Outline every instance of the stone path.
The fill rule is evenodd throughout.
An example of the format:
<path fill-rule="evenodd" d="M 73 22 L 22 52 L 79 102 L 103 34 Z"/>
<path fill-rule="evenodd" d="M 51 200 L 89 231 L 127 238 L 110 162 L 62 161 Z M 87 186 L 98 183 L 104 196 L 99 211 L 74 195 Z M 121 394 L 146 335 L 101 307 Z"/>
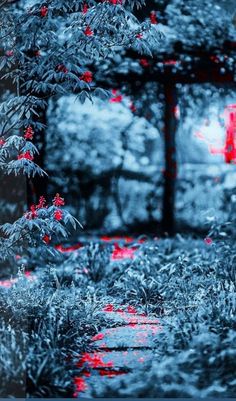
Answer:
<path fill-rule="evenodd" d="M 139 365 L 149 361 L 153 358 L 153 354 L 155 345 L 153 341 L 161 327 L 158 319 L 138 314 L 136 310 L 131 306 L 124 310 L 121 308 L 116 308 L 112 305 L 108 305 L 103 309 L 103 313 L 109 313 L 109 318 L 120 326 L 105 329 L 90 339 L 94 348 L 93 352 L 84 353 L 78 361 L 77 365 L 81 370 L 81 375 L 74 379 L 76 390 L 75 397 L 92 397 L 92 392 L 94 387 L 99 393 L 99 387 L 103 384 L 111 384 L 111 381 L 118 376 L 130 374 Z"/>
<path fill-rule="evenodd" d="M 161 327 L 158 319 L 139 314 L 133 306 L 124 307 L 116 307 L 111 304 L 107 304 L 100 313 L 107 315 L 115 327 L 107 328 L 91 338 L 92 352 L 88 352 L 83 354 L 77 363 L 77 367 L 81 369 L 80 375 L 74 378 L 76 389 L 74 396 L 76 398 L 84 397 L 91 398 L 94 387 L 99 394 L 99 387 L 106 383 L 110 384 L 117 376 L 128 375 L 140 365 L 152 360 L 155 346 L 153 341 Z M 114 246 L 110 259 L 114 261 L 129 258 L 131 259 L 135 257 L 135 253 L 138 248 L 137 244 L 131 244 L 135 240 L 127 236 L 122 243 L 117 242 L 121 237 L 108 238 L 110 237 L 102 237 L 101 242 L 111 242 Z M 55 247 L 62 252 L 74 252 L 85 245 L 80 243 L 75 245 L 66 247 L 61 245 Z M 12 279 L 0 281 L 0 287 L 9 288 L 17 282 L 19 278 L 12 278 Z M 31 272 L 25 272 L 26 279 L 35 280 L 36 278 Z M 142 244 L 143 240 L 137 240 L 138 244 Z"/>

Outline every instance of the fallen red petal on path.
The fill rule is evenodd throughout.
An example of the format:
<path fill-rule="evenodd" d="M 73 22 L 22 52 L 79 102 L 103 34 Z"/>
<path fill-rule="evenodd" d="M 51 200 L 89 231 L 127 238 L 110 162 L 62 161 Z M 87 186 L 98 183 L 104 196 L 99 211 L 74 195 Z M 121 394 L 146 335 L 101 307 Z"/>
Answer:
<path fill-rule="evenodd" d="M 86 384 L 84 379 L 81 377 L 77 377 L 74 379 L 74 383 L 76 387 L 77 392 L 74 394 L 78 395 L 78 393 L 83 392 L 87 389 L 87 384 Z"/>
<path fill-rule="evenodd" d="M 100 333 L 92 337 L 91 341 L 98 341 L 104 339 L 104 334 Z"/>
<path fill-rule="evenodd" d="M 109 367 L 113 367 L 113 362 L 111 361 L 105 363 L 103 360 L 104 354 L 104 353 L 99 352 L 95 352 L 93 353 L 84 353 L 78 363 L 77 366 L 82 368 L 83 366 L 87 364 L 90 368 L 94 369 L 99 368 Z"/>
<path fill-rule="evenodd" d="M 103 309 L 103 311 L 108 312 L 114 312 L 115 311 L 114 306 L 109 304 L 110 305 L 106 305 Z"/>
<path fill-rule="evenodd" d="M 131 314 L 137 314 L 137 310 L 132 306 L 128 306 L 127 308 L 127 312 Z"/>

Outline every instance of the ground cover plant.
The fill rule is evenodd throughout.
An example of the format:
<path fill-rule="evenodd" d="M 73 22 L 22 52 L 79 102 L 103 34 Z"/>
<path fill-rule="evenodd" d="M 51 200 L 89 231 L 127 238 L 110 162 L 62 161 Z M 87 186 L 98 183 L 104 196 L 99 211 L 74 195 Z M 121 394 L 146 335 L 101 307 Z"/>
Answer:
<path fill-rule="evenodd" d="M 110 383 L 102 385 L 102 380 L 93 389 L 93 395 L 98 397 L 157 397 L 233 397 L 235 393 L 235 343 L 236 339 L 235 306 L 235 281 L 234 244 L 208 238 L 204 241 L 178 237 L 174 239 L 150 240 L 141 245 L 133 259 L 110 259 L 111 247 L 92 243 L 66 257 L 56 269 L 43 270 L 36 281 L 27 283 L 21 272 L 20 280 L 10 289 L 1 289 L 1 376 L 2 380 L 1 395 L 14 395 L 14 386 L 22 380 L 22 388 L 28 396 L 72 396 L 75 391 L 75 383 L 72 378 L 79 377 L 78 361 L 83 352 L 91 350 L 91 338 L 105 328 L 120 325 L 109 316 L 101 313 L 102 309 L 108 305 L 125 308 L 132 307 L 140 313 L 158 317 L 161 323 L 162 330 L 156 334 L 152 361 L 138 364 L 134 371 L 127 376 L 110 378 Z M 20 332 L 20 342 L 15 336 Z"/>

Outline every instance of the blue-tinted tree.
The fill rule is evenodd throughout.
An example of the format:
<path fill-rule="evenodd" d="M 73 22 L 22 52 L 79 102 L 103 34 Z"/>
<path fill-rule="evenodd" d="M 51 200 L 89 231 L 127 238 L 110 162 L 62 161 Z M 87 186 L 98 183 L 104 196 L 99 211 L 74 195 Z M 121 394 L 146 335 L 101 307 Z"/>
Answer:
<path fill-rule="evenodd" d="M 104 58 L 121 48 L 138 45 L 140 51 L 149 51 L 150 44 L 157 41 L 156 31 L 151 30 L 148 22 L 140 23 L 132 12 L 134 7 L 139 7 L 145 2 L 141 0 L 107 0 L 103 1 L 89 0 L 85 2 L 80 0 L 66 0 L 31 1 L 21 0 L 14 2 L 2 1 L 1 6 L 1 57 L 0 61 L 1 83 L 4 83 L 1 107 L 0 154 L 0 170 L 6 174 L 25 174 L 30 180 L 36 175 L 45 176 L 41 163 L 37 164 L 40 159 L 37 148 L 33 144 L 34 137 L 38 136 L 42 139 L 45 134 L 45 112 L 49 98 L 56 98 L 69 93 L 76 93 L 80 101 L 97 96 L 105 98 L 108 92 L 96 86 L 96 79 L 90 67 L 94 63 L 102 65 Z M 36 200 L 30 211 L 13 224 L 7 224 L 2 227 L 1 251 L 2 255 L 14 254 L 17 246 L 37 245 L 39 239 L 47 245 L 53 233 L 67 235 L 66 226 L 69 223 L 75 224 L 73 219 L 67 212 L 60 209 L 60 205 L 55 204 L 47 208 L 43 197 L 40 201 Z M 145 36 L 140 44 L 140 34 Z"/>

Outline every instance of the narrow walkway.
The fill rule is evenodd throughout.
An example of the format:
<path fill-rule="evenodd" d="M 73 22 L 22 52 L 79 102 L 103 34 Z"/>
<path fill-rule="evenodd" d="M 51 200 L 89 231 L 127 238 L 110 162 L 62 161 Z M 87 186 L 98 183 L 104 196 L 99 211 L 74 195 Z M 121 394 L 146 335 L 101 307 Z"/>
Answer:
<path fill-rule="evenodd" d="M 130 305 L 125 311 L 121 308 L 116 308 L 112 305 L 108 305 L 103 309 L 103 313 L 108 313 L 113 322 L 117 324 L 117 327 L 108 328 L 102 331 L 91 339 L 91 344 L 95 347 L 93 352 L 83 354 L 77 365 L 81 370 L 81 376 L 74 378 L 76 389 L 75 397 L 92 397 L 93 387 L 99 394 L 99 387 L 104 384 L 111 384 L 111 380 L 118 376 L 130 374 L 141 363 L 147 362 L 153 358 L 153 349 L 155 346 L 153 340 L 157 332 L 161 330 L 160 321 L 157 319 L 138 314 L 136 310 Z"/>
<path fill-rule="evenodd" d="M 104 384 L 112 384 L 112 380 L 118 376 L 131 374 L 139 365 L 152 360 L 155 346 L 153 339 L 156 337 L 157 332 L 161 330 L 160 323 L 158 319 L 139 314 L 133 306 L 128 306 L 126 309 L 109 304 L 102 309 L 101 314 L 109 317 L 112 327 L 103 330 L 95 336 L 91 338 L 91 344 L 93 351 L 84 353 L 77 363 L 77 367 L 81 369 L 81 374 L 73 379 L 76 387 L 75 398 L 85 397 L 89 398 L 93 397 L 93 387 L 99 394 L 99 387 Z M 126 236 L 122 245 L 116 242 L 121 239 L 118 237 L 111 238 L 107 237 L 101 237 L 102 242 L 109 242 L 113 243 L 113 250 L 111 256 L 111 261 L 116 261 L 124 259 L 133 259 L 138 248 L 137 244 L 133 245 L 134 239 Z M 59 245 L 55 248 L 62 252 L 73 252 L 84 246 L 82 243 L 67 247 Z M 0 287 L 10 288 L 18 281 L 18 277 L 0 281 Z M 37 278 L 30 272 L 24 272 L 26 278 L 33 281 Z M 139 245 L 145 240 L 137 240 Z"/>

